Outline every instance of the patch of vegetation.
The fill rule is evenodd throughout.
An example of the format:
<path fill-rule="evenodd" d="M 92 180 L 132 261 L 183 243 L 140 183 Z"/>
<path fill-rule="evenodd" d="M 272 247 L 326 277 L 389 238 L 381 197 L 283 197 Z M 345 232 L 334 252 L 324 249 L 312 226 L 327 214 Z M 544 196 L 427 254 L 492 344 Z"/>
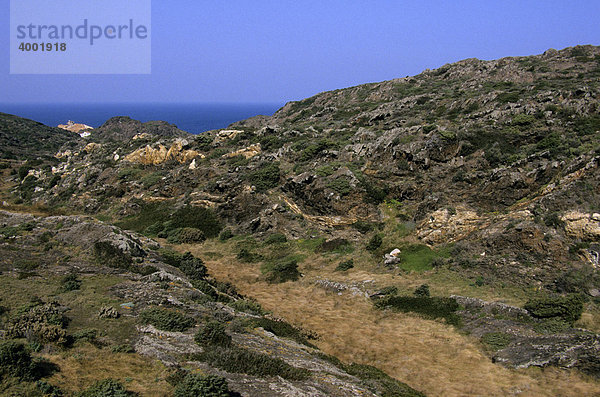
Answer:
<path fill-rule="evenodd" d="M 140 313 L 140 319 L 145 324 L 150 324 L 161 330 L 176 332 L 183 332 L 196 324 L 195 320 L 176 310 L 157 307 L 153 307 L 145 310 Z"/>
<path fill-rule="evenodd" d="M 216 346 L 227 347 L 231 346 L 232 340 L 231 336 L 225 332 L 225 327 L 222 323 L 215 321 L 209 321 L 195 334 L 194 339 L 197 344 L 203 347 L 212 346 Z"/>
<path fill-rule="evenodd" d="M 214 375 L 208 375 L 208 376 L 197 373 L 188 373 L 176 387 L 174 391 L 174 397 L 229 397 L 233 395 L 230 391 L 226 378 Z"/>
<path fill-rule="evenodd" d="M 138 394 L 127 390 L 121 383 L 115 380 L 111 379 L 106 379 L 99 381 L 87 389 L 81 392 L 76 394 L 75 397 L 133 397 Z"/>
<path fill-rule="evenodd" d="M 299 279 L 301 275 L 298 269 L 297 259 L 291 257 L 287 257 L 276 261 L 273 263 L 264 263 L 262 270 L 266 277 L 266 280 L 270 283 L 282 283 L 288 281 L 295 281 Z"/>
<path fill-rule="evenodd" d="M 278 162 L 274 162 L 270 163 L 264 163 L 260 165 L 259 169 L 251 173 L 248 178 L 251 184 L 255 186 L 258 192 L 265 192 L 270 189 L 277 187 L 279 185 L 280 175 L 280 168 Z"/>
<path fill-rule="evenodd" d="M 353 227 L 362 234 L 365 234 L 375 229 L 375 224 L 359 220 L 352 224 Z"/>
<path fill-rule="evenodd" d="M 542 319 L 548 319 L 552 318 L 559 319 L 569 324 L 572 324 L 580 318 L 583 310 L 583 300 L 580 295 L 572 294 L 572 295 L 537 298 L 529 300 L 523 307 L 534 317 Z"/>
<path fill-rule="evenodd" d="M 207 208 L 188 206 L 183 207 L 173 212 L 167 203 L 146 203 L 142 202 L 140 205 L 140 211 L 135 215 L 117 222 L 117 226 L 127 229 L 154 236 L 166 238 L 171 237 L 175 243 L 179 242 L 180 234 L 183 229 L 187 228 L 194 229 L 184 233 L 181 237 L 185 240 L 187 237 L 202 238 L 198 233 L 197 230 L 201 231 L 206 238 L 210 238 L 217 237 L 222 229 L 222 225 L 212 210 Z"/>
<path fill-rule="evenodd" d="M 156 172 L 143 176 L 140 180 L 145 189 L 147 189 L 157 184 L 162 181 L 163 176 L 164 177 L 163 173 L 159 172 Z"/>
<path fill-rule="evenodd" d="M 513 337 L 509 334 L 501 332 L 492 332 L 484 334 L 481 338 L 481 342 L 489 348 L 490 350 L 495 351 L 501 350 L 508 346 L 512 341 Z"/>
<path fill-rule="evenodd" d="M 441 318 L 445 319 L 447 323 L 458 326 L 460 323 L 460 318 L 455 312 L 458 310 L 459 306 L 455 299 L 444 297 L 420 297 L 414 296 L 410 297 L 404 296 L 399 296 L 388 295 L 381 297 L 376 295 L 373 299 L 374 306 L 379 309 L 391 308 L 391 309 L 403 312 L 413 312 L 432 319 Z"/>
<path fill-rule="evenodd" d="M 366 386 L 374 392 L 383 397 L 425 397 L 424 394 L 393 378 L 386 374 L 386 373 L 375 367 L 368 365 L 352 363 L 348 365 L 344 365 L 343 368 L 349 374 L 357 377 L 363 381 Z"/>
<path fill-rule="evenodd" d="M 24 345 L 13 341 L 0 342 L 0 376 L 3 377 L 7 376 L 14 377 L 21 380 L 32 380 L 37 378 L 35 367 L 35 363 L 32 358 L 30 352 L 26 349 Z"/>
<path fill-rule="evenodd" d="M 285 235 L 281 233 L 273 233 L 268 236 L 265 240 L 265 244 L 279 244 L 287 242 L 287 239 Z"/>
<path fill-rule="evenodd" d="M 413 244 L 402 248 L 399 258 L 403 261 L 399 265 L 400 268 L 411 271 L 424 271 L 432 269 L 434 260 L 441 257 L 447 257 L 448 255 L 445 249 L 433 250 L 426 245 L 418 244 Z"/>
<path fill-rule="evenodd" d="M 419 297 L 430 297 L 430 290 L 428 285 L 427 284 L 423 284 L 414 290 L 414 296 Z"/>
<path fill-rule="evenodd" d="M 365 248 L 369 251 L 373 252 L 380 248 L 383 242 L 382 236 L 379 234 L 375 234 L 368 242 Z"/>
<path fill-rule="evenodd" d="M 211 348 L 206 348 L 205 351 L 193 357 L 210 365 L 231 373 L 243 373 L 248 375 L 261 377 L 280 376 L 285 379 L 292 380 L 303 380 L 310 377 L 310 371 L 302 368 L 297 368 L 288 364 L 283 360 L 250 350 L 234 347 L 225 348 L 221 347 L 213 347 Z"/>
<path fill-rule="evenodd" d="M 197 228 L 185 227 L 179 231 L 177 235 L 177 239 L 179 243 L 184 244 L 189 244 L 198 243 L 202 242 L 206 240 L 206 236 L 205 236 L 203 231 Z"/>
<path fill-rule="evenodd" d="M 241 248 L 237 255 L 236 254 L 236 258 L 242 262 L 247 263 L 254 263 L 259 262 L 264 259 L 263 256 L 252 251 L 251 249 L 247 248 Z"/>
<path fill-rule="evenodd" d="M 263 317 L 250 320 L 249 325 L 254 328 L 259 327 L 280 337 L 285 338 L 289 338 L 299 343 L 312 347 L 313 345 L 309 342 L 301 329 L 297 328 L 286 322 L 280 319 L 275 320 Z"/>
<path fill-rule="evenodd" d="M 344 178 L 338 178 L 332 180 L 327 183 L 327 187 L 342 196 L 348 195 L 352 190 L 352 187 L 348 179 Z"/>
<path fill-rule="evenodd" d="M 348 260 L 340 262 L 335 269 L 335 271 L 346 271 L 354 267 L 354 263 L 353 259 L 348 259 Z"/>
<path fill-rule="evenodd" d="M 351 242 L 345 239 L 341 238 L 336 238 L 324 241 L 316 248 L 315 252 L 329 252 L 344 253 L 348 253 L 352 252 L 353 248 Z"/>
<path fill-rule="evenodd" d="M 32 302 L 18 311 L 15 317 L 11 318 L 8 323 L 6 331 L 7 336 L 11 338 L 18 338 L 27 337 L 32 340 L 42 343 L 54 342 L 58 344 L 65 345 L 71 342 L 65 329 L 69 321 L 67 317 L 63 315 L 63 311 L 59 305 L 55 303 L 51 303 L 43 304 L 39 302 Z"/>
<path fill-rule="evenodd" d="M 60 287 L 59 288 L 59 293 L 67 292 L 77 290 L 79 290 L 82 282 L 77 278 L 77 274 L 75 273 L 70 273 L 62 278 L 60 283 L 61 283 Z"/>
<path fill-rule="evenodd" d="M 251 314 L 260 315 L 264 315 L 265 311 L 259 303 L 249 299 L 243 299 L 237 300 L 228 304 L 233 308 L 239 311 Z"/>
<path fill-rule="evenodd" d="M 225 241 L 235 236 L 231 230 L 232 229 L 227 228 L 223 230 L 222 231 L 219 235 L 219 240 L 224 241 Z"/>

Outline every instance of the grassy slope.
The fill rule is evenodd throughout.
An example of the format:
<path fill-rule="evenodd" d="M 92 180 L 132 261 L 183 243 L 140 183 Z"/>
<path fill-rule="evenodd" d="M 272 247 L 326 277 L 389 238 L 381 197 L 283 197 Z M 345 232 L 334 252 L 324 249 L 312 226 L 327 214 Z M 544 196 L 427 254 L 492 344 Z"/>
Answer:
<path fill-rule="evenodd" d="M 477 339 L 461 333 L 452 327 L 440 322 L 425 320 L 414 315 L 375 311 L 366 298 L 345 292 L 340 296 L 317 287 L 312 283 L 322 277 L 345 283 L 373 280 L 377 286 L 396 285 L 403 291 L 411 291 L 423 282 L 429 283 L 434 295 L 460 294 L 498 300 L 503 298 L 510 303 L 521 304 L 526 300 L 526 292 L 511 289 L 499 290 L 489 286 L 478 287 L 456 273 L 445 270 L 395 275 L 382 271 L 374 273 L 370 254 L 354 254 L 355 268 L 344 274 L 332 271 L 344 254 L 315 254 L 305 251 L 306 259 L 299 265 L 304 278 L 296 283 L 270 284 L 263 281 L 259 263 L 241 263 L 234 257 L 239 238 L 227 242 L 209 241 L 201 245 L 177 247 L 182 250 L 189 250 L 205 259 L 209 272 L 219 279 L 233 282 L 242 293 L 254 298 L 266 309 L 296 325 L 317 333 L 321 337 L 315 343 L 324 351 L 346 361 L 374 365 L 400 380 L 430 395 L 458 396 L 469 395 L 505 396 L 522 389 L 523 395 L 548 396 L 590 396 L 600 394 L 600 383 L 575 371 L 565 371 L 553 368 L 543 369 L 511 370 L 492 363 Z"/>

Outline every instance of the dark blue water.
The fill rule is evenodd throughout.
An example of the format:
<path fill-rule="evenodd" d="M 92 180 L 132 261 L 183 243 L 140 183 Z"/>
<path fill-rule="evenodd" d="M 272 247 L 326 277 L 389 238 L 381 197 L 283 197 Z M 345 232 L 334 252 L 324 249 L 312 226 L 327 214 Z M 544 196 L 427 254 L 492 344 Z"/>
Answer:
<path fill-rule="evenodd" d="M 179 128 L 185 131 L 196 134 L 208 130 L 223 128 L 234 122 L 258 115 L 271 115 L 284 104 L 269 104 L 50 104 L 0 104 L 0 112 L 12 114 L 37 121 L 53 127 L 65 123 L 69 120 L 89 125 L 97 128 L 110 118 L 116 116 L 127 116 L 143 122 L 154 120 L 162 120 L 174 124 Z"/>

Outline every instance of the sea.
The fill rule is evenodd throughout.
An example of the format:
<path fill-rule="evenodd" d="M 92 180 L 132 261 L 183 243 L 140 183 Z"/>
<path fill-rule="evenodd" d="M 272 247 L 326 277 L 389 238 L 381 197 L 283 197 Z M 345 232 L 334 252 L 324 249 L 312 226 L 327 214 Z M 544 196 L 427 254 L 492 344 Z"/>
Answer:
<path fill-rule="evenodd" d="M 50 126 L 57 126 L 70 120 L 97 128 L 110 118 L 116 116 L 128 116 L 134 119 L 144 122 L 155 120 L 162 120 L 175 125 L 180 129 L 195 134 L 210 130 L 224 128 L 234 122 L 242 120 L 258 115 L 271 115 L 285 104 L 281 103 L 252 103 L 248 104 L 230 103 L 205 103 L 161 104 L 157 103 L 145 104 L 56 104 L 0 104 L 0 112 L 7 113 L 34 120 Z"/>

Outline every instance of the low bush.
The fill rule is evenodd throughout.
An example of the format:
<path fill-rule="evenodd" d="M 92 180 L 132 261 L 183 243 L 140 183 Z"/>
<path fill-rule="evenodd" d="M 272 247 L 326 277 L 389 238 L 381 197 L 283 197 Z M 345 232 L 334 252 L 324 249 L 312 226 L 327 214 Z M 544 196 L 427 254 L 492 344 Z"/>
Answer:
<path fill-rule="evenodd" d="M 366 385 L 370 389 L 378 395 L 385 397 L 425 397 L 424 394 L 397 380 L 391 377 L 384 372 L 377 368 L 369 365 L 352 363 L 348 365 L 344 365 L 343 368 L 346 372 L 361 379 Z"/>
<path fill-rule="evenodd" d="M 235 309 L 242 312 L 258 315 L 262 315 L 266 313 L 259 303 L 252 300 L 246 299 L 241 299 L 232 302 L 228 305 Z"/>
<path fill-rule="evenodd" d="M 202 242 L 206 240 L 206 238 L 204 234 L 201 230 L 196 228 L 184 227 L 178 232 L 177 237 L 178 243 L 183 244 L 190 244 Z"/>
<path fill-rule="evenodd" d="M 303 333 L 301 329 L 297 328 L 282 320 L 274 320 L 263 317 L 261 318 L 257 318 L 250 320 L 249 325 L 254 328 L 259 327 L 280 337 L 292 339 L 299 343 L 309 346 L 312 346 Z"/>
<path fill-rule="evenodd" d="M 423 284 L 417 288 L 414 292 L 414 296 L 419 297 L 430 297 L 430 292 L 429 287 L 427 284 Z"/>
<path fill-rule="evenodd" d="M 34 303 L 22 309 L 18 315 L 10 320 L 6 329 L 7 336 L 11 338 L 21 338 L 25 337 L 42 343 L 53 342 L 60 344 L 68 344 L 70 340 L 65 329 L 69 321 L 63 314 L 63 310 L 56 304 L 51 303 L 45 304 Z"/>
<path fill-rule="evenodd" d="M 261 164 L 260 168 L 249 175 L 249 179 L 250 183 L 255 186 L 258 192 L 264 192 L 270 189 L 278 186 L 280 178 L 280 170 L 278 162 L 272 162 L 274 163 Z"/>
<path fill-rule="evenodd" d="M 195 320 L 175 310 L 156 307 L 144 310 L 140 314 L 140 318 L 143 323 L 152 325 L 159 329 L 174 332 L 182 332 L 195 325 Z"/>
<path fill-rule="evenodd" d="M 23 380 L 31 380 L 35 378 L 35 365 L 29 352 L 22 343 L 20 344 L 13 341 L 8 341 L 0 343 L 0 374 L 2 377 L 7 376 L 14 377 Z"/>
<path fill-rule="evenodd" d="M 335 269 L 335 271 L 346 271 L 354 267 L 354 263 L 353 259 L 349 259 L 345 261 L 339 263 Z"/>
<path fill-rule="evenodd" d="M 209 321 L 195 334 L 194 339 L 197 344 L 204 347 L 211 346 L 219 346 L 226 347 L 230 346 L 232 342 L 232 337 L 225 332 L 225 327 L 222 323 L 215 321 Z"/>
<path fill-rule="evenodd" d="M 97 382 L 84 391 L 75 394 L 75 397 L 130 397 L 137 396 L 137 393 L 132 392 L 127 390 L 121 383 L 115 380 L 111 379 L 106 379 Z"/>
<path fill-rule="evenodd" d="M 77 290 L 79 290 L 81 286 L 81 280 L 78 280 L 77 275 L 78 274 L 72 273 L 65 276 L 61 279 L 59 290 L 59 293 L 72 291 Z"/>
<path fill-rule="evenodd" d="M 269 283 L 282 283 L 288 281 L 295 281 L 299 279 L 301 275 L 298 269 L 297 260 L 293 258 L 284 258 L 273 265 L 266 266 L 265 269 L 266 278 Z"/>
<path fill-rule="evenodd" d="M 243 373 L 248 375 L 261 377 L 274 376 L 280 376 L 285 379 L 290 380 L 302 380 L 307 379 L 310 375 L 310 371 L 302 368 L 297 368 L 288 364 L 283 360 L 250 350 L 233 347 L 226 348 L 220 347 L 206 348 L 205 351 L 193 357 L 210 365 L 231 373 Z"/>
<path fill-rule="evenodd" d="M 374 306 L 379 309 L 389 308 L 403 312 L 413 312 L 432 319 L 441 318 L 445 319 L 449 324 L 456 325 L 460 325 L 460 318 L 455 312 L 458 310 L 459 306 L 455 299 L 443 297 L 425 297 L 387 296 L 374 298 Z"/>
<path fill-rule="evenodd" d="M 523 307 L 534 317 L 544 319 L 555 318 L 559 319 L 567 323 L 572 324 L 580 318 L 583 310 L 583 300 L 581 296 L 573 294 L 573 295 L 530 299 Z"/>
<path fill-rule="evenodd" d="M 181 258 L 176 266 L 189 278 L 192 280 L 202 280 L 209 274 L 206 267 L 201 259 L 193 256 L 190 252 L 186 252 Z"/>
<path fill-rule="evenodd" d="M 265 241 L 265 244 L 278 244 L 287 242 L 287 239 L 285 235 L 281 233 L 275 233 L 268 236 Z"/>
<path fill-rule="evenodd" d="M 224 241 L 225 241 L 233 237 L 234 235 L 232 231 L 228 228 L 225 228 L 219 235 L 219 240 Z"/>
<path fill-rule="evenodd" d="M 236 254 L 236 258 L 242 262 L 247 263 L 255 263 L 260 261 L 264 258 L 261 255 L 254 252 L 247 248 L 241 248 L 237 255 Z"/>
<path fill-rule="evenodd" d="M 176 387 L 174 391 L 174 397 L 228 397 L 232 395 L 229 389 L 228 384 L 226 379 L 222 377 L 213 375 L 207 376 L 197 373 L 188 373 Z"/>
<path fill-rule="evenodd" d="M 368 242 L 366 246 L 367 250 L 372 252 L 376 251 L 379 247 L 381 247 L 383 240 L 380 234 L 375 234 Z"/>

